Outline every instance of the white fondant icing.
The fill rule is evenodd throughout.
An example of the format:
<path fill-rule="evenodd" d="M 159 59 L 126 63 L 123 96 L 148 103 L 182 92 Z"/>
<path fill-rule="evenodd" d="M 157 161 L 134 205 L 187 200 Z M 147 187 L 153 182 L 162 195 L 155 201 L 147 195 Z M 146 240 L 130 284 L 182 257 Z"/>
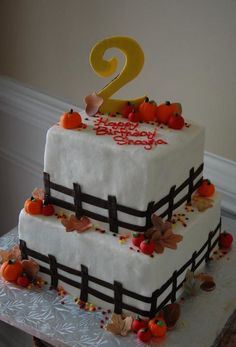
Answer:
<path fill-rule="evenodd" d="M 170 278 L 174 271 L 183 266 L 191 257 L 194 251 L 198 251 L 207 239 L 210 231 L 214 230 L 219 222 L 220 214 L 220 199 L 218 194 L 215 194 L 213 207 L 203 212 L 198 212 L 195 208 L 193 212 L 187 212 L 183 207 L 178 210 L 178 213 L 185 214 L 187 227 L 183 227 L 180 221 L 173 228 L 173 232 L 183 236 L 183 240 L 178 244 L 178 250 L 172 250 L 165 248 L 164 254 L 155 254 L 153 258 L 149 256 L 137 252 L 130 239 L 123 246 L 119 242 L 119 236 L 115 237 L 109 232 L 102 234 L 93 230 L 79 234 L 76 232 L 66 232 L 64 227 L 56 217 L 32 216 L 28 214 L 22 209 L 19 222 L 19 237 L 26 242 L 28 248 L 35 250 L 45 255 L 50 254 L 55 255 L 58 262 L 72 268 L 80 270 L 81 263 L 89 268 L 89 274 L 112 284 L 114 280 L 121 282 L 124 288 L 145 296 L 151 296 L 152 292 L 159 288 Z M 150 305 L 141 302 L 131 298 L 124 297 L 124 301 L 141 309 L 146 310 L 150 310 Z M 88 301 L 104 307 L 113 308 L 113 306 L 102 301 L 90 295 Z M 88 285 L 106 294 L 112 296 L 112 291 L 91 283 Z M 61 285 L 73 295 L 78 296 L 80 291 L 63 283 Z M 161 296 L 160 301 L 171 291 L 171 287 Z M 66 277 L 74 279 L 80 282 L 80 280 L 74 276 L 66 274 Z M 129 250 L 131 245 L 135 250 Z M 183 280 L 183 275 L 179 280 Z M 95 225 L 99 224 L 95 221 Z"/>
<path fill-rule="evenodd" d="M 87 128 L 79 130 L 66 130 L 56 125 L 48 130 L 45 153 L 44 171 L 50 174 L 51 181 L 69 188 L 73 188 L 73 183 L 78 182 L 81 186 L 82 192 L 107 200 L 108 195 L 115 195 L 119 204 L 145 211 L 149 202 L 158 201 L 169 193 L 170 188 L 174 185 L 179 186 L 189 177 L 189 170 L 193 167 L 197 169 L 203 161 L 204 129 L 194 124 L 181 130 L 175 130 L 165 127 L 164 129 L 158 128 L 156 138 L 164 140 L 168 143 L 155 146 L 150 150 L 145 150 L 143 145 L 118 145 L 111 135 L 95 135 L 93 125 L 97 118 L 87 118 L 83 115 L 83 122 L 87 124 Z M 145 219 L 130 216 L 124 213 L 119 213 L 117 217 L 126 222 L 145 226 Z M 85 205 L 88 210 L 107 216 L 108 211 L 89 205 Z M 153 131 L 157 126 L 145 123 L 138 126 L 141 131 Z M 72 202 L 72 198 L 53 190 L 53 196 Z M 109 117 L 109 121 L 118 121 L 127 122 L 127 119 Z M 130 139 L 138 139 L 131 136 Z"/>

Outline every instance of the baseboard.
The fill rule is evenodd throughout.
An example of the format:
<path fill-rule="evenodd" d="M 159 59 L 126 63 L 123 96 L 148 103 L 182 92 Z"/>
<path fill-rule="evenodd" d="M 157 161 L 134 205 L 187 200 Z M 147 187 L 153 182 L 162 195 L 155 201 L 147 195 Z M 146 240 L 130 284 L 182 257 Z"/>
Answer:
<path fill-rule="evenodd" d="M 217 190 L 222 194 L 222 209 L 231 214 L 236 215 L 236 162 L 227 159 L 208 152 L 206 150 L 204 157 L 204 161 L 205 165 L 204 174 L 205 177 L 211 179 L 216 186 Z"/>
<path fill-rule="evenodd" d="M 0 77 L 0 114 L 5 113 L 11 119 L 17 118 L 33 127 L 36 127 L 45 132 L 50 126 L 58 121 L 58 116 L 63 112 L 71 108 L 79 111 L 82 109 L 66 102 L 44 94 L 26 86 L 24 84 L 5 77 Z M 205 164 L 204 176 L 212 180 L 215 184 L 218 191 L 222 193 L 222 208 L 227 212 L 236 215 L 236 163 L 224 158 L 208 152 L 205 152 L 204 160 Z M 23 156 L 18 153 L 14 153 L 1 144 L 0 149 L 0 156 L 7 160 L 11 161 L 31 172 L 38 175 L 42 167 L 38 162 L 36 158 L 29 153 L 23 153 Z"/>

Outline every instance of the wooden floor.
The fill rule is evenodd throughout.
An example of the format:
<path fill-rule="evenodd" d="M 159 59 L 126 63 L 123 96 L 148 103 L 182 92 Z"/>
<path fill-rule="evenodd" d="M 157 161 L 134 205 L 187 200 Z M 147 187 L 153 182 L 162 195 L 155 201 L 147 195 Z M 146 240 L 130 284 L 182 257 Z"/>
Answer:
<path fill-rule="evenodd" d="M 7 324 L 0 321 L 0 347 L 33 347 L 34 345 L 32 339 L 32 337 L 17 329 Z M 236 230 L 236 217 L 229 216 L 225 215 L 223 219 L 223 226 L 224 230 L 229 230 L 227 231 Z M 227 347 L 231 347 L 231 345 L 227 345 Z M 224 346 L 219 345 L 222 347 Z M 213 340 L 212 343 L 214 342 Z"/>

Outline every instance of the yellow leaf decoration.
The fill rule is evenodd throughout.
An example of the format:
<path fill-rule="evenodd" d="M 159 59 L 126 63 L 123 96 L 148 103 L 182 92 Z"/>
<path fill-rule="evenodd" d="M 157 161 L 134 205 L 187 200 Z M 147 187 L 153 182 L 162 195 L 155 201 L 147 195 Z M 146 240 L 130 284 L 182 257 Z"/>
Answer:
<path fill-rule="evenodd" d="M 213 200 L 205 197 L 200 196 L 196 194 L 192 197 L 191 204 L 192 206 L 198 209 L 199 212 L 202 212 L 209 208 L 213 207 Z"/>
<path fill-rule="evenodd" d="M 105 327 L 105 329 L 115 335 L 127 336 L 129 332 L 130 331 L 131 331 L 132 322 L 133 320 L 131 316 L 127 316 L 127 317 L 123 319 L 122 316 L 117 314 L 113 313 L 110 321 Z"/>
<path fill-rule="evenodd" d="M 171 223 L 167 221 L 163 222 L 162 218 L 154 214 L 153 214 L 151 218 L 153 226 L 145 232 L 145 236 L 151 241 L 155 241 L 155 249 L 156 253 L 162 253 L 164 252 L 164 248 L 177 249 L 177 243 L 181 241 L 182 241 L 183 237 L 182 236 L 178 234 L 174 234 L 172 231 L 172 225 Z"/>

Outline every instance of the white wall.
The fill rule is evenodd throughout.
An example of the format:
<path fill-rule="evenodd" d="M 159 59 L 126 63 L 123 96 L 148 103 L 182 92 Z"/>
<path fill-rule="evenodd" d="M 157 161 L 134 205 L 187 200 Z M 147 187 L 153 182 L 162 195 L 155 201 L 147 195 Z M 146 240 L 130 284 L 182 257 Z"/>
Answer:
<path fill-rule="evenodd" d="M 206 149 L 216 154 L 236 161 L 235 131 L 236 127 L 236 94 L 236 1 L 232 0 L 88 0 L 1 0 L 0 19 L 0 73 L 27 83 L 48 93 L 81 106 L 85 95 L 104 86 L 107 81 L 97 77 L 90 68 L 88 58 L 91 47 L 99 40 L 112 35 L 127 35 L 137 39 L 145 51 L 146 63 L 141 75 L 129 85 L 119 92 L 121 96 L 132 97 L 145 93 L 160 102 L 170 99 L 182 101 L 185 116 L 206 126 Z"/>

